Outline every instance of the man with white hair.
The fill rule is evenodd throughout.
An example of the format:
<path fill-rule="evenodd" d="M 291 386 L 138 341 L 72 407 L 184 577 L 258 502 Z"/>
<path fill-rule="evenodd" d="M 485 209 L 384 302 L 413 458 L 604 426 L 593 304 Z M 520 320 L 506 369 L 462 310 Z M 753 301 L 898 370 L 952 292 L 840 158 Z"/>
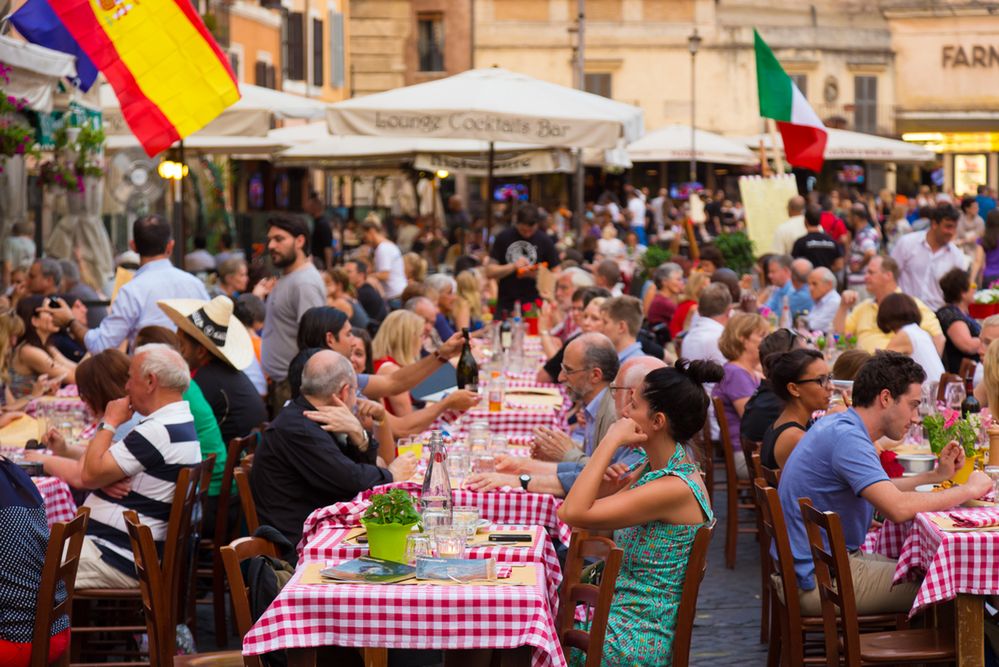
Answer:
<path fill-rule="evenodd" d="M 808 289 L 813 302 L 813 307 L 809 312 L 807 320 L 808 326 L 812 331 L 828 332 L 833 330 L 833 322 L 841 301 L 840 295 L 836 290 L 836 277 L 830 269 L 825 267 L 817 267 L 808 274 Z"/>
<path fill-rule="evenodd" d="M 594 285 L 593 275 L 578 267 L 569 267 L 560 273 L 556 281 L 554 292 L 555 308 L 546 305 L 550 312 L 548 324 L 550 328 L 541 330 L 542 342 L 544 346 L 548 337 L 556 343 L 556 347 L 565 344 L 579 330 L 572 311 L 572 295 L 577 289 Z M 552 356 L 553 352 L 547 356 Z"/>
<path fill-rule="evenodd" d="M 423 284 L 437 295 L 435 304 L 436 312 L 434 326 L 441 340 L 448 340 L 455 332 L 448 321 L 443 312 L 451 312 L 457 295 L 457 283 L 452 276 L 441 273 L 435 273 L 426 277 Z"/>
<path fill-rule="evenodd" d="M 413 312 L 421 317 L 425 323 L 424 329 L 428 346 L 432 348 L 439 346 L 442 340 L 447 340 L 455 334 L 441 314 L 436 302 L 427 296 L 416 296 L 407 300 L 404 305 L 405 310 Z M 441 321 L 445 330 L 450 335 L 442 337 Z"/>
<path fill-rule="evenodd" d="M 149 526 L 158 547 L 164 543 L 179 467 L 197 464 L 202 458 L 196 430 L 188 404 L 182 397 L 190 382 L 189 368 L 181 355 L 172 348 L 161 344 L 149 344 L 137 349 L 130 365 L 125 397 L 110 401 L 106 406 L 104 418 L 84 454 L 80 481 L 89 489 L 99 489 L 131 477 L 129 494 L 118 499 L 102 491 L 91 493 L 84 504 L 90 508 L 90 518 L 81 553 L 77 575 L 77 588 L 136 588 L 138 584 L 131 545 L 122 514 L 123 510 L 134 509 L 143 524 Z M 111 443 L 118 426 L 132 418 L 133 411 L 146 416 L 119 442 Z"/>
<path fill-rule="evenodd" d="M 302 376 L 301 394 L 286 405 L 268 427 L 256 452 L 250 482 L 261 523 L 275 527 L 294 544 L 300 540 L 304 521 L 315 508 L 347 500 L 376 485 L 408 480 L 415 472 L 416 460 L 411 453 L 395 458 L 386 468 L 359 460 L 368 448 L 368 436 L 358 419 L 374 414 L 372 404 L 357 399 L 357 379 L 350 360 L 333 350 L 324 350 L 313 355 L 305 365 Z"/>

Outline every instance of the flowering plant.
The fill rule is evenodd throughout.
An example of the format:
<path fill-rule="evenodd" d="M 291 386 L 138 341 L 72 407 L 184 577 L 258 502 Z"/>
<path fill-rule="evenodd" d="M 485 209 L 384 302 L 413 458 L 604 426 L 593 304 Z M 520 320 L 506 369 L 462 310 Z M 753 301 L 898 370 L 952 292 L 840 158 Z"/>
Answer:
<path fill-rule="evenodd" d="M 523 316 L 527 319 L 531 319 L 539 317 L 543 303 L 542 299 L 538 298 L 533 302 L 528 302 L 522 305 Z"/>
<path fill-rule="evenodd" d="M 71 191 L 84 192 L 84 177 L 89 176 L 100 177 L 105 171 L 93 160 L 106 139 L 102 131 L 86 125 L 80 128 L 74 141 L 70 140 L 68 128 L 64 126 L 58 129 L 54 134 L 55 158 L 41 164 L 39 180 L 42 185 L 55 185 Z M 77 156 L 71 161 L 62 157 L 68 149 L 72 149 Z"/>
<path fill-rule="evenodd" d="M 0 157 L 31 154 L 36 156 L 37 152 L 34 142 L 34 132 L 31 127 L 15 119 L 14 115 L 22 111 L 28 102 L 24 99 L 8 95 L 0 86 Z M 0 83 L 9 83 L 11 67 L 0 61 Z"/>
<path fill-rule="evenodd" d="M 945 409 L 938 413 L 924 416 L 923 423 L 927 433 L 932 453 L 938 454 L 950 441 L 955 441 L 964 448 L 966 457 L 974 456 L 976 444 L 981 427 L 981 421 L 979 415 L 971 415 L 967 418 L 961 419 L 959 410 Z"/>

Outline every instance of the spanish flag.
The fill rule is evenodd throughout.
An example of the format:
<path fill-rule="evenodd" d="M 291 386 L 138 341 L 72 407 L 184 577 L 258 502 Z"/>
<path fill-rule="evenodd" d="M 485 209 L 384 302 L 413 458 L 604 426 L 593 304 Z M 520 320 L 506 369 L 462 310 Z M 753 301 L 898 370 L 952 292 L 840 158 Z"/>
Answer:
<path fill-rule="evenodd" d="M 153 156 L 206 125 L 240 97 L 238 86 L 228 61 L 189 0 L 49 0 L 50 5 L 64 26 L 110 83 L 119 99 L 124 118 L 149 155 Z"/>

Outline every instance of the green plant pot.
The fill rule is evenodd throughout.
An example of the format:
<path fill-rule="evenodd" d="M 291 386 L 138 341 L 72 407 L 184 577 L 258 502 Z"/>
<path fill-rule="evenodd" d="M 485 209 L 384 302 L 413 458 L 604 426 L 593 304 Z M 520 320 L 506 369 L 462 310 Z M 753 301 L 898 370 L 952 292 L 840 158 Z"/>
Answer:
<path fill-rule="evenodd" d="M 397 523 L 385 524 L 366 523 L 362 521 L 367 532 L 369 551 L 370 556 L 399 563 L 406 563 L 406 540 L 416 523 L 402 525 Z"/>

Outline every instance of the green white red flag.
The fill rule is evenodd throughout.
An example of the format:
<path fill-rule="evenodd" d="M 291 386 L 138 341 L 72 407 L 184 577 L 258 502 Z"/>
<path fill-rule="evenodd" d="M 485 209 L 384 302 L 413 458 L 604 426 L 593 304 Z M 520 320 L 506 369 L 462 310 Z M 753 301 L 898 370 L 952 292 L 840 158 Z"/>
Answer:
<path fill-rule="evenodd" d="M 770 48 L 754 28 L 754 40 L 759 103 L 761 116 L 775 120 L 782 137 L 785 155 L 789 164 L 818 172 L 822 168 L 827 140 L 826 128 L 794 82 L 783 69 Z"/>

